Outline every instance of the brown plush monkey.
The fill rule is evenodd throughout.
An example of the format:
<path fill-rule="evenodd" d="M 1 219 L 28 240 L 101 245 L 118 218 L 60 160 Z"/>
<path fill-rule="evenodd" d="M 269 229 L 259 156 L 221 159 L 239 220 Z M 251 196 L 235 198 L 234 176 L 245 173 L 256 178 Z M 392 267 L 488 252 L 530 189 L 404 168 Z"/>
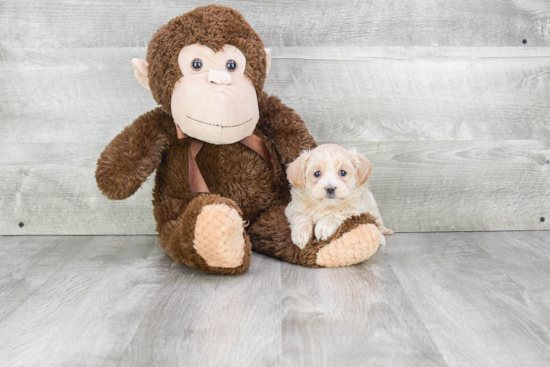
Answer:
<path fill-rule="evenodd" d="M 115 137 L 100 156 L 96 173 L 97 184 L 105 196 L 117 201 L 133 195 L 152 172 L 157 170 L 153 195 L 154 212 L 160 244 L 174 260 L 205 272 L 223 274 L 241 274 L 250 266 L 252 249 L 289 262 L 311 267 L 344 266 L 361 262 L 376 252 L 380 242 L 379 233 L 373 218 L 366 214 L 348 219 L 332 237 L 325 241 L 316 241 L 314 237 L 303 250 L 293 244 L 284 210 L 290 199 L 289 184 L 285 172 L 286 166 L 295 160 L 303 150 L 314 148 L 316 144 L 299 116 L 276 97 L 263 93 L 263 86 L 270 67 L 270 52 L 240 13 L 230 8 L 212 5 L 198 8 L 172 20 L 155 34 L 148 47 L 147 60 L 132 60 L 136 77 L 142 86 L 151 91 L 159 107 L 139 117 Z"/>

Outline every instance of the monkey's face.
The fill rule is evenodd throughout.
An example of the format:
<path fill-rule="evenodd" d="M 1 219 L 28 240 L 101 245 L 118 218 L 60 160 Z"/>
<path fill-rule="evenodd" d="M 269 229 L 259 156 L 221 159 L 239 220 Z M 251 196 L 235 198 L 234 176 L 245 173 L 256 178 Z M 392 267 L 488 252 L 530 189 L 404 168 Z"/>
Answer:
<path fill-rule="evenodd" d="M 178 58 L 178 63 L 183 75 L 176 83 L 174 87 L 171 102 L 171 110 L 174 120 L 185 134 L 203 141 L 215 144 L 229 144 L 234 143 L 252 134 L 259 118 L 259 110 L 256 92 L 252 81 L 244 73 L 246 65 L 246 59 L 242 52 L 233 46 L 225 45 L 219 52 L 215 52 L 207 46 L 196 44 L 185 46 L 180 52 Z"/>

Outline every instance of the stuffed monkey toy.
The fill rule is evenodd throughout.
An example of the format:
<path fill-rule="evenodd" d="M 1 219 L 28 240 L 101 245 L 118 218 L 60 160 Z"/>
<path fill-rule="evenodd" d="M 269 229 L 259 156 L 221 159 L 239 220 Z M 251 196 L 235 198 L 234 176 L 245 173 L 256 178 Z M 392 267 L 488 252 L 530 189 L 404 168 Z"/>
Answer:
<path fill-rule="evenodd" d="M 271 64 L 270 52 L 240 13 L 228 7 L 211 5 L 197 8 L 172 20 L 158 30 L 148 46 L 146 60 L 132 59 L 134 74 L 142 86 L 151 92 L 159 107 L 140 116 L 111 141 L 99 158 L 96 173 L 97 186 L 109 199 L 120 200 L 133 195 L 150 174 L 156 170 L 153 206 L 160 246 L 176 261 L 204 272 L 222 274 L 241 274 L 249 268 L 252 250 L 292 263 L 310 267 L 338 267 L 362 262 L 376 252 L 380 243 L 379 232 L 372 217 L 366 214 L 349 218 L 333 236 L 324 241 L 316 241 L 314 235 L 303 250 L 292 243 L 290 228 L 283 211 L 290 200 L 290 191 L 285 169 L 304 150 L 316 147 L 316 143 L 299 116 L 276 97 L 267 95 L 262 89 Z"/>

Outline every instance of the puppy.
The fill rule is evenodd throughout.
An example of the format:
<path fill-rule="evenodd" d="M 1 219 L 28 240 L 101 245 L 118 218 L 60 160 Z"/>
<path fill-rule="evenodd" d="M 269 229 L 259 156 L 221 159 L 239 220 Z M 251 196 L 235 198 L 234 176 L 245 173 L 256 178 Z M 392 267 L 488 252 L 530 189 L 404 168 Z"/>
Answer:
<path fill-rule="evenodd" d="M 302 250 L 309 241 L 315 225 L 314 234 L 318 240 L 325 240 L 332 235 L 342 224 L 349 217 L 363 213 L 369 213 L 376 219 L 378 227 L 381 233 L 381 244 L 385 246 L 385 240 L 383 234 L 393 234 L 392 230 L 384 226 L 376 202 L 366 183 L 372 171 L 372 165 L 363 155 L 334 144 L 326 144 L 309 151 L 305 151 L 292 163 L 287 168 L 287 178 L 292 185 L 291 190 L 292 199 L 285 211 L 286 216 L 290 224 L 292 241 Z"/>

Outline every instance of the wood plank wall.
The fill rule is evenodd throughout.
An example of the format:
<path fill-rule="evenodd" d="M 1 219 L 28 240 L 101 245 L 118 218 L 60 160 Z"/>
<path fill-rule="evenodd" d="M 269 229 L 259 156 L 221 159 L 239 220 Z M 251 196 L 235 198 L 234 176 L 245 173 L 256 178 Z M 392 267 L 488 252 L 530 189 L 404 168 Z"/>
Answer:
<path fill-rule="evenodd" d="M 370 183 L 387 225 L 398 231 L 550 230 L 550 2 L 546 0 L 457 0 L 365 1 L 293 0 L 277 1 L 239 0 L 217 2 L 240 10 L 274 53 L 273 68 L 264 87 L 300 113 L 318 142 L 334 142 L 361 150 L 376 166 Z M 105 144 L 139 115 L 155 106 L 152 97 L 135 82 L 129 59 L 144 56 L 152 34 L 171 18 L 211 1 L 104 1 L 90 0 L 54 1 L 0 0 L 0 234 L 154 234 L 151 198 L 151 180 L 132 198 L 117 203 L 104 198 L 96 188 L 94 176 L 96 161 Z"/>

